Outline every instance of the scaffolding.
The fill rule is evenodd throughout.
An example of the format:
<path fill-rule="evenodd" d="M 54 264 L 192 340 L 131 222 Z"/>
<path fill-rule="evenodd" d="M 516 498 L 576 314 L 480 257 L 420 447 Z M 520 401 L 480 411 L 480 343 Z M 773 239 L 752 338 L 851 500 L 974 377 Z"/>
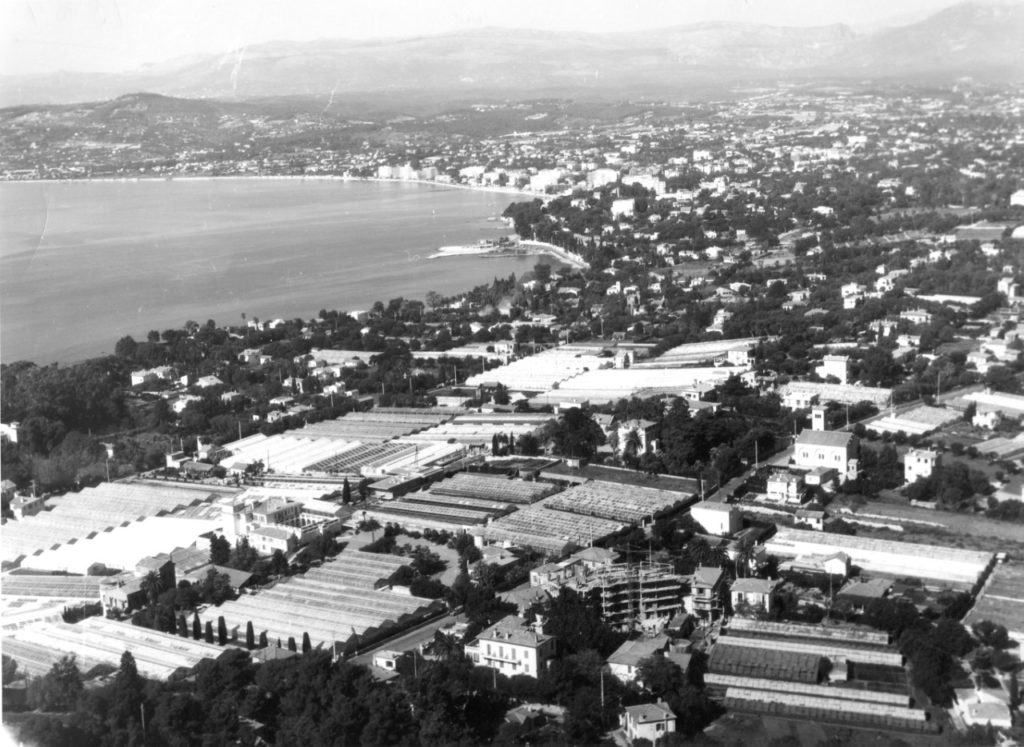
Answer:
<path fill-rule="evenodd" d="M 682 610 L 685 582 L 683 576 L 675 573 L 671 565 L 663 563 L 642 562 L 598 567 L 589 573 L 585 582 L 588 589 L 597 589 L 600 593 L 601 609 L 605 621 L 614 627 L 632 630 L 637 623 L 667 620 Z"/>

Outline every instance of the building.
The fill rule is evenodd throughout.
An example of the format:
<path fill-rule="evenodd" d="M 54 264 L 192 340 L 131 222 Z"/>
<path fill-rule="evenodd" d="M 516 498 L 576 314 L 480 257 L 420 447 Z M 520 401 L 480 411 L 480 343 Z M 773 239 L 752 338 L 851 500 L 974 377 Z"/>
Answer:
<path fill-rule="evenodd" d="M 17 422 L 12 422 L 10 423 L 0 423 L 0 439 L 5 440 L 12 444 L 18 444 L 18 430 L 21 425 Z"/>
<path fill-rule="evenodd" d="M 796 515 L 797 522 L 808 526 L 815 530 L 824 531 L 825 512 L 819 505 L 817 508 L 805 507 L 797 510 Z"/>
<path fill-rule="evenodd" d="M 892 581 L 882 578 L 867 580 L 852 580 L 836 593 L 836 601 L 844 601 L 850 604 L 855 612 L 860 613 L 864 611 L 870 603 L 886 598 L 892 586 Z"/>
<path fill-rule="evenodd" d="M 838 355 L 825 355 L 822 364 L 816 368 L 816 372 L 819 377 L 826 380 L 830 377 L 837 379 L 840 384 L 848 384 L 848 356 Z"/>
<path fill-rule="evenodd" d="M 720 536 L 731 535 L 738 531 L 742 525 L 742 517 L 736 507 L 725 503 L 709 501 L 702 501 L 692 506 L 690 510 L 691 517 L 709 534 Z"/>
<path fill-rule="evenodd" d="M 904 456 L 904 464 L 905 482 L 913 483 L 922 478 L 927 479 L 932 474 L 940 459 L 938 452 L 931 449 L 918 449 L 910 448 Z"/>
<path fill-rule="evenodd" d="M 713 620 L 721 616 L 724 611 L 724 603 L 727 578 L 723 569 L 716 567 L 698 566 L 691 578 L 691 594 L 690 601 L 693 613 L 700 617 Z"/>
<path fill-rule="evenodd" d="M 596 569 L 588 578 L 586 584 L 578 589 L 581 593 L 595 589 L 599 591 L 599 600 L 604 620 L 613 627 L 632 630 L 635 624 L 651 629 L 660 629 L 676 614 L 684 610 L 684 597 L 685 577 L 675 573 L 669 564 L 643 562 L 638 564 L 627 564 L 608 566 Z"/>
<path fill-rule="evenodd" d="M 792 571 L 802 573 L 836 576 L 845 579 L 850 574 L 850 558 L 846 553 L 836 552 L 828 555 L 803 555 L 779 565 L 781 571 Z"/>
<path fill-rule="evenodd" d="M 767 479 L 766 484 L 767 498 L 772 501 L 784 503 L 800 503 L 806 489 L 803 475 L 791 473 L 787 471 L 778 471 L 772 473 Z"/>
<path fill-rule="evenodd" d="M 803 469 L 826 468 L 838 472 L 840 481 L 844 482 L 848 479 L 856 479 L 857 473 L 858 438 L 851 433 L 838 431 L 809 430 L 805 429 L 799 435 L 796 440 L 793 458 L 796 466 Z"/>
<path fill-rule="evenodd" d="M 158 381 L 165 381 L 173 378 L 173 370 L 168 366 L 161 366 L 150 369 L 131 372 L 130 377 L 131 386 L 137 386 L 154 383 Z"/>
<path fill-rule="evenodd" d="M 251 546 L 262 554 L 272 554 L 277 550 L 288 553 L 311 542 L 317 535 L 332 536 L 340 534 L 342 517 L 347 509 L 325 501 L 296 494 L 296 499 L 291 499 L 289 491 L 269 488 L 253 488 L 238 496 L 226 497 L 219 502 L 223 519 L 222 529 L 224 537 L 232 544 L 236 544 L 243 538 L 247 538 Z"/>
<path fill-rule="evenodd" d="M 657 429 L 657 424 L 651 421 L 642 419 L 632 419 L 618 425 L 617 433 L 619 453 L 637 455 L 646 454 L 656 449 L 656 445 L 654 436 Z"/>
<path fill-rule="evenodd" d="M 772 612 L 776 591 L 781 582 L 777 580 L 750 577 L 738 579 L 732 583 L 729 591 L 733 612 L 741 615 L 745 609 L 751 612 Z"/>
<path fill-rule="evenodd" d="M 643 660 L 652 656 L 657 652 L 664 653 L 669 647 L 669 638 L 665 635 L 659 635 L 652 638 L 643 638 L 625 642 L 607 658 L 607 663 L 611 674 L 625 684 L 636 681 L 639 663 Z"/>
<path fill-rule="evenodd" d="M 627 738 L 631 744 L 644 738 L 653 744 L 666 734 L 676 731 L 676 715 L 663 701 L 658 703 L 629 706 L 625 708 L 622 718 L 622 726 Z"/>
<path fill-rule="evenodd" d="M 466 654 L 478 665 L 494 669 L 508 676 L 523 675 L 534 677 L 555 657 L 556 638 L 543 633 L 539 625 L 530 626 L 517 617 L 508 616 L 480 633 L 476 640 L 466 646 Z"/>
<path fill-rule="evenodd" d="M 850 564 L 868 573 L 875 572 L 897 577 L 915 577 L 945 585 L 956 584 L 971 587 L 981 578 L 993 561 L 992 553 L 938 546 L 834 534 L 779 526 L 775 535 L 764 544 L 769 555 L 784 558 L 801 558 L 808 555 L 821 556 L 842 552 L 848 556 Z"/>
<path fill-rule="evenodd" d="M 10 509 L 16 519 L 23 519 L 27 517 L 36 515 L 45 509 L 45 497 L 32 495 L 32 496 L 19 495 L 10 500 Z"/>

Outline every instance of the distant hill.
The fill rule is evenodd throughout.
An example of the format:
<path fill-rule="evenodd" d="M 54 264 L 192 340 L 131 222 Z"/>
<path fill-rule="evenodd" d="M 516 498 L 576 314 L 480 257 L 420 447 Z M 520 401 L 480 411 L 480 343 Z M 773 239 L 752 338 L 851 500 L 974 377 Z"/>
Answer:
<path fill-rule="evenodd" d="M 995 81 L 1024 80 L 1024 5 L 969 3 L 959 4 L 918 22 L 859 34 L 842 25 L 812 28 L 770 27 L 738 23 L 706 23 L 633 32 L 594 34 L 487 28 L 421 37 L 357 41 L 340 39 L 305 42 L 269 42 L 224 55 L 194 56 L 122 74 L 63 74 L 0 77 L 0 104 L 63 103 L 114 98 L 130 91 L 150 91 L 172 96 L 221 99 L 300 95 L 411 92 L 418 96 L 461 97 L 479 94 L 572 96 L 584 93 L 624 96 L 684 96 L 695 87 L 764 82 L 783 79 L 917 79 L 935 82 L 966 76 Z"/>

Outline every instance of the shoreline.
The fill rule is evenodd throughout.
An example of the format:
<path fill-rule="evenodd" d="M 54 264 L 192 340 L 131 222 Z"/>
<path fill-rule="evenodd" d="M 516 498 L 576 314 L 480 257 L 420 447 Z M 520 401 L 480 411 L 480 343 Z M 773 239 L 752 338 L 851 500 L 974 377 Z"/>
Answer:
<path fill-rule="evenodd" d="M 505 246 L 473 245 L 458 245 L 441 247 L 427 257 L 429 259 L 452 258 L 474 256 L 482 258 L 498 258 L 503 257 L 526 256 L 533 254 L 551 256 L 564 264 L 577 269 L 589 269 L 589 264 L 580 257 L 558 246 L 544 242 L 529 240 L 517 240 Z"/>
<path fill-rule="evenodd" d="M 0 184 L 97 183 L 122 183 L 248 180 L 315 181 L 410 184 L 497 194 L 502 194 L 546 201 L 553 199 L 558 195 L 539 194 L 508 187 L 474 185 L 419 179 L 405 179 L 322 174 L 310 175 L 242 174 L 226 174 L 224 175 L 184 175 L 166 176 L 152 175 L 116 177 L 112 176 L 71 178 L 0 179 Z"/>

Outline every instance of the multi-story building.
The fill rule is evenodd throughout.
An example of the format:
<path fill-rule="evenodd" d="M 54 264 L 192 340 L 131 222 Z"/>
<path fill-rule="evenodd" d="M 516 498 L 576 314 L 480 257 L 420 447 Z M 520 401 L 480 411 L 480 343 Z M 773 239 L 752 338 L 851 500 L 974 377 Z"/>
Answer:
<path fill-rule="evenodd" d="M 655 745 L 661 737 L 676 731 L 676 715 L 665 702 L 627 706 L 622 717 L 622 727 L 630 744 L 643 739 Z"/>
<path fill-rule="evenodd" d="M 669 564 L 643 562 L 608 566 L 598 569 L 588 578 L 587 589 L 598 591 L 603 618 L 610 626 L 630 629 L 636 624 L 656 628 L 668 622 L 671 617 L 684 609 L 684 577 L 675 573 Z"/>
<path fill-rule="evenodd" d="M 540 625 L 529 626 L 521 619 L 514 616 L 508 616 L 481 632 L 476 640 L 466 646 L 465 651 L 475 664 L 492 668 L 508 676 L 523 675 L 534 677 L 556 656 L 556 639 L 552 636 L 544 634 Z"/>
<path fill-rule="evenodd" d="M 691 594 L 690 601 L 693 613 L 700 617 L 714 620 L 721 616 L 724 610 L 724 602 L 727 576 L 724 571 L 718 567 L 699 566 L 691 577 Z"/>
<path fill-rule="evenodd" d="M 905 482 L 912 483 L 921 478 L 928 478 L 939 463 L 940 458 L 937 451 L 930 449 L 909 449 L 905 455 L 904 462 Z"/>

